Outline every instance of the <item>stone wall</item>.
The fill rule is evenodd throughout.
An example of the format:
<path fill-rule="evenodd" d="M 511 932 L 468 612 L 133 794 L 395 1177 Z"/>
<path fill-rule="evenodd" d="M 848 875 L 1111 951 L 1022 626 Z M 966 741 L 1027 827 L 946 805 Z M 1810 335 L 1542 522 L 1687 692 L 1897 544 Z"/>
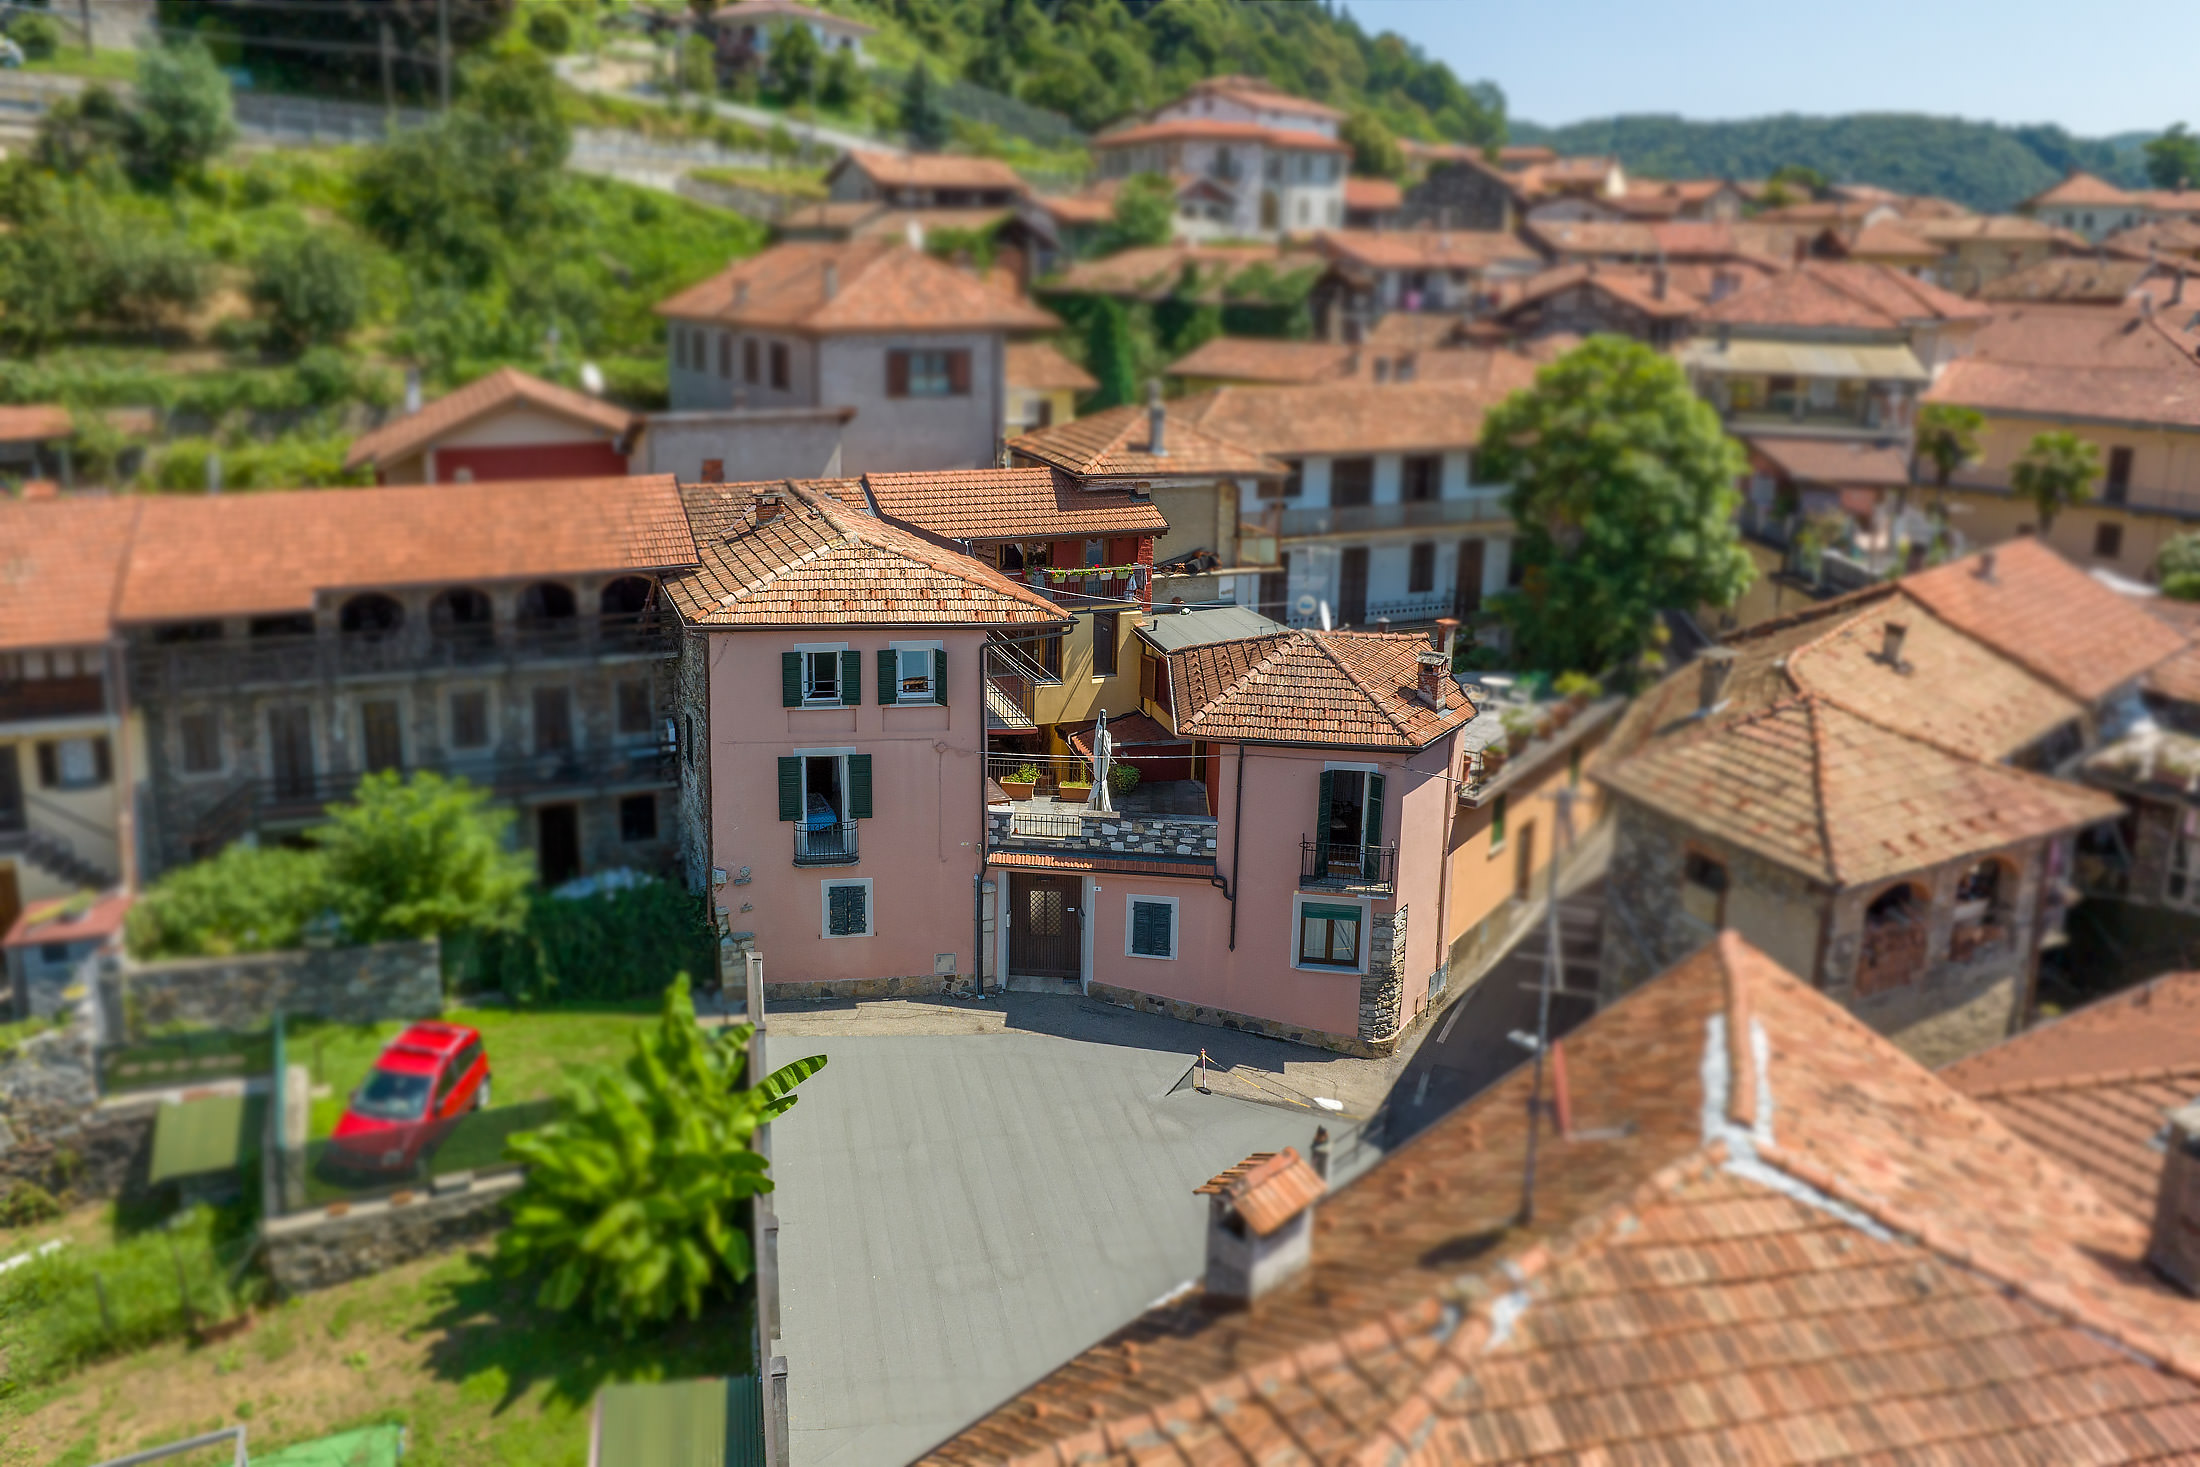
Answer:
<path fill-rule="evenodd" d="M 710 636 L 698 630 L 683 627 L 674 672 L 674 712 L 677 744 L 677 846 L 686 883 L 690 891 L 707 890 L 713 858 L 709 775 L 708 740 L 710 724 L 708 699 Z"/>
<path fill-rule="evenodd" d="M 1396 1050 L 1400 1035 L 1395 1033 L 1380 1041 L 1369 1041 L 1353 1035 L 1341 1035 L 1228 1010 L 1165 997 L 1095 981 L 1089 985 L 1085 997 L 1140 1012 L 1309 1045 L 1342 1054 L 1366 1058 L 1385 1058 Z"/>
<path fill-rule="evenodd" d="M 1402 997 L 1406 964 L 1407 908 L 1402 906 L 1389 913 L 1376 913 L 1371 920 L 1367 971 L 1361 979 L 1358 1018 L 1358 1039 L 1370 1043 L 1394 1040 L 1401 1028 Z"/>
<path fill-rule="evenodd" d="M 388 1019 L 432 1017 L 442 1010 L 439 948 L 434 939 L 147 963 L 111 960 L 100 975 L 98 989 L 108 1034 L 133 1039 L 172 1024 L 238 1031 L 265 1027 L 276 1011 L 348 1023 L 370 1023 Z"/>
<path fill-rule="evenodd" d="M 1077 807 L 1065 807 L 1060 814 L 1079 820 L 1077 834 L 1037 836 L 1013 833 L 1013 812 L 995 806 L 987 811 L 989 848 L 1098 852 L 1211 862 L 1217 858 L 1219 822 L 1212 817 L 1167 817 L 1090 813 L 1076 814 Z"/>
<path fill-rule="evenodd" d="M 766 992 L 771 1003 L 841 999 L 904 998 L 943 994 L 966 996 L 972 992 L 972 980 L 965 975 L 939 975 L 808 981 L 765 981 Z M 998 991 L 998 980 L 994 980 L 994 990 Z"/>
<path fill-rule="evenodd" d="M 30 1181 L 56 1195 L 81 1199 L 113 1196 L 143 1185 L 157 1105 L 142 1103 L 103 1107 L 98 1104 L 94 1036 L 88 1004 L 78 1008 L 71 1026 L 27 1039 L 0 1063 L 0 1194 L 17 1180 Z"/>
<path fill-rule="evenodd" d="M 503 1225 L 505 1202 L 516 1192 L 523 1178 L 517 1171 L 484 1176 L 439 1178 L 436 1190 L 424 1193 L 399 1193 L 389 1199 L 335 1206 L 266 1222 L 263 1231 L 267 1268 L 278 1288 L 289 1295 L 331 1287 L 469 1242 Z"/>

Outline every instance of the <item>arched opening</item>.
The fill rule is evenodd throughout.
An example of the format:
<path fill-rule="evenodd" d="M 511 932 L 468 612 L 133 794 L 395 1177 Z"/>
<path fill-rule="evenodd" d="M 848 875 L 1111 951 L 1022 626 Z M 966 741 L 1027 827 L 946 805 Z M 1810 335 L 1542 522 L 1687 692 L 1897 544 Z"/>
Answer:
<path fill-rule="evenodd" d="M 463 632 L 470 629 L 487 629 L 493 621 L 492 603 L 485 593 L 471 587 L 455 587 L 439 593 L 430 604 L 430 628 L 439 635 Z"/>
<path fill-rule="evenodd" d="M 1958 879 L 1948 953 L 1952 961 L 1962 961 L 2005 944 L 2013 932 L 2013 908 L 2018 873 L 2005 861 L 1989 858 L 1976 863 Z"/>
<path fill-rule="evenodd" d="M 528 586 L 521 594 L 518 604 L 518 619 L 522 626 L 538 628 L 570 623 L 577 616 L 577 603 L 572 589 L 560 583 L 540 582 Z"/>
<path fill-rule="evenodd" d="M 600 593 L 599 608 L 603 616 L 634 616 L 646 611 L 651 605 L 655 589 L 654 583 L 644 576 L 625 576 L 609 582 Z"/>
<path fill-rule="evenodd" d="M 363 636 L 370 640 L 383 640 L 398 633 L 404 622 L 403 606 L 392 597 L 379 593 L 362 593 L 351 598 L 341 606 L 339 624 L 342 634 Z"/>
<path fill-rule="evenodd" d="M 1930 903 L 1926 894 L 1912 883 L 1901 883 L 1882 892 L 1866 908 L 1862 948 L 1856 982 L 1858 994 L 1866 995 L 1904 986 L 1915 980 L 1924 966 L 1929 928 Z"/>

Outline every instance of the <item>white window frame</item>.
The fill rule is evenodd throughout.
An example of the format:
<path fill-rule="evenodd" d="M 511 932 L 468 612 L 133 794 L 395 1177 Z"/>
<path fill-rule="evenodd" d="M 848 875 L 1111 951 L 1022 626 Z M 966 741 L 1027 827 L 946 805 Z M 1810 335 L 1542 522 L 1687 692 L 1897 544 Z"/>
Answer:
<path fill-rule="evenodd" d="M 944 651 L 944 640 L 927 641 L 891 641 L 887 646 L 896 656 L 895 705 L 932 706 L 940 702 L 940 691 L 936 685 L 935 674 L 936 662 L 932 654 Z M 905 656 L 911 653 L 922 654 L 926 689 L 920 694 L 908 694 L 902 685 L 908 676 Z"/>
<path fill-rule="evenodd" d="M 824 878 L 820 884 L 820 935 L 823 940 L 841 940 L 876 936 L 877 930 L 873 877 Z M 865 930 L 859 933 L 833 933 L 830 929 L 830 904 L 832 888 L 844 886 L 861 886 L 865 891 Z"/>
<path fill-rule="evenodd" d="M 1383 775 L 1384 769 L 1380 764 L 1333 761 L 1325 761 L 1322 767 L 1323 772 L 1358 772 L 1365 776 L 1363 783 L 1361 828 L 1362 836 L 1362 848 L 1365 849 L 1365 835 L 1368 828 L 1367 812 L 1373 798 L 1373 792 L 1368 780 Z"/>
<path fill-rule="evenodd" d="M 53 759 L 56 781 L 52 788 L 66 792 L 75 792 L 99 788 L 112 781 L 99 778 L 98 734 L 69 734 L 53 739 L 54 754 Z M 71 750 L 81 754 L 83 766 L 79 776 L 72 777 L 69 759 Z"/>
<path fill-rule="evenodd" d="M 843 708 L 841 681 L 842 675 L 841 654 L 851 649 L 849 643 L 829 644 L 798 644 L 795 650 L 802 659 L 801 665 L 802 708 L 810 709 Z M 812 693 L 811 668 L 810 657 L 830 652 L 834 658 L 834 690 L 830 697 L 820 697 Z"/>
<path fill-rule="evenodd" d="M 837 775 L 842 801 L 841 818 L 843 822 L 853 821 L 854 817 L 848 813 L 849 780 L 848 765 L 849 756 L 862 751 L 853 747 L 798 748 L 792 754 L 802 761 L 802 792 L 805 811 L 810 790 L 808 784 L 808 762 L 814 758 L 830 758 L 837 760 Z"/>
<path fill-rule="evenodd" d="M 1298 894 L 1294 893 L 1287 953 L 1290 968 L 1300 971 L 1345 975 L 1366 973 L 1370 954 L 1371 938 L 1372 898 L 1356 898 L 1339 894 Z M 1337 906 L 1356 905 L 1361 909 L 1358 961 L 1353 966 L 1304 962 L 1301 958 L 1301 942 L 1303 927 L 1303 907 L 1308 904 Z"/>
<path fill-rule="evenodd" d="M 1144 960 L 1175 961 L 1181 956 L 1181 939 L 1179 909 L 1179 898 L 1168 896 L 1131 893 L 1125 897 L 1125 957 Z M 1165 954 L 1141 953 L 1134 949 L 1134 918 L 1136 905 L 1142 904 L 1165 905 L 1169 912 L 1169 952 Z"/>

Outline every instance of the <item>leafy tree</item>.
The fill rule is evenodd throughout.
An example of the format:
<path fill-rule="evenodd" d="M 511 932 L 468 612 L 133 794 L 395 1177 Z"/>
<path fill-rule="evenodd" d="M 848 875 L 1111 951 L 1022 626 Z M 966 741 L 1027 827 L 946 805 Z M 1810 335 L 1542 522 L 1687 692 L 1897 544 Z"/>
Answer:
<path fill-rule="evenodd" d="M 773 32 L 769 52 L 769 63 L 777 92 L 789 104 L 808 100 L 817 81 L 822 59 L 820 47 L 808 25 L 797 22 L 780 26 Z"/>
<path fill-rule="evenodd" d="M 52 17 L 35 11 L 17 12 L 6 28 L 6 34 L 19 45 L 28 61 L 37 62 L 51 59 L 59 49 L 61 41 L 60 27 Z"/>
<path fill-rule="evenodd" d="M 2017 496 L 2031 503 L 2039 517 L 2039 532 L 2044 536 L 2050 530 L 2054 519 L 2062 510 L 2086 502 L 2100 471 L 2098 446 L 2067 431 L 2051 431 L 2036 435 L 2011 470 L 2011 485 Z"/>
<path fill-rule="evenodd" d="M 1751 580 L 1754 566 L 1739 544 L 1733 520 L 1744 455 L 1722 431 L 1716 412 L 1691 391 L 1681 367 L 1638 342 L 1597 336 L 1538 373 L 1534 387 L 1516 393 L 1486 417 L 1478 458 L 1490 477 L 1511 483 L 1511 511 L 1520 529 L 1512 550 L 1524 566 L 1523 586 L 1501 606 L 1524 664 L 1549 671 L 1600 670 L 1626 663 L 1653 646 L 1663 609 L 1730 605 Z"/>
<path fill-rule="evenodd" d="M 76 97 L 56 98 L 41 120 L 31 156 L 37 166 L 63 176 L 93 173 L 119 163 L 130 132 L 129 110 L 111 89 L 94 83 Z"/>
<path fill-rule="evenodd" d="M 1979 434 L 1983 427 L 1984 417 L 1975 410 L 1955 405 L 1934 403 L 1925 405 L 1920 411 L 1916 431 L 1916 452 L 1918 459 L 1933 464 L 1936 485 L 1946 486 L 1955 470 L 1974 460 L 1980 451 Z"/>
<path fill-rule="evenodd" d="M 1352 172 L 1362 176 L 1393 179 L 1402 179 L 1407 170 L 1406 158 L 1397 138 L 1381 120 L 1371 112 L 1362 109 L 1351 113 L 1341 127 L 1341 139 L 1353 148 Z"/>
<path fill-rule="evenodd" d="M 1167 244 L 1172 239 L 1176 205 L 1174 185 L 1163 175 L 1148 173 L 1128 178 L 1117 192 L 1109 225 L 1100 232 L 1095 251 L 1106 256 L 1126 249 Z"/>
<path fill-rule="evenodd" d="M 1091 412 L 1137 399 L 1136 363 L 1127 311 L 1121 302 L 1105 297 L 1095 297 L 1086 308 L 1085 367 L 1099 383 L 1085 407 Z"/>
<path fill-rule="evenodd" d="M 193 40 L 179 46 L 167 45 L 142 53 L 138 65 L 137 104 L 132 110 L 127 149 L 132 172 L 143 180 L 160 186 L 197 173 L 234 140 L 236 133 L 229 83 L 203 44 Z"/>
<path fill-rule="evenodd" d="M 678 89 L 706 96 L 715 91 L 717 84 L 716 52 L 713 44 L 706 36 L 689 36 L 679 49 L 674 62 L 674 80 Z"/>
<path fill-rule="evenodd" d="M 818 87 L 818 101 L 824 107 L 835 111 L 846 112 L 854 109 L 863 90 L 861 70 L 852 51 L 845 48 L 834 48 L 824 65 Z"/>
<path fill-rule="evenodd" d="M 2200 185 L 2200 138 L 2190 133 L 2181 121 L 2144 145 L 2145 170 L 2148 178 L 2156 188 L 2175 189 Z"/>
<path fill-rule="evenodd" d="M 793 1106 L 796 1085 L 826 1066 L 822 1054 L 797 1061 L 748 1086 L 741 1085 L 750 1025 L 726 1027 L 708 1035 L 697 1025 L 684 973 L 667 992 L 659 1025 L 636 1035 L 635 1052 L 623 1069 L 571 1087 L 571 1113 L 509 1143 L 511 1154 L 528 1165 L 527 1181 L 514 1206 L 512 1225 L 499 1240 L 499 1257 L 510 1267 L 545 1274 L 536 1296 L 543 1306 L 563 1311 L 585 1304 L 592 1319 L 632 1335 L 641 1328 L 701 1316 L 709 1302 L 728 1300 L 754 1266 L 740 1204 L 773 1188 L 765 1157 L 752 1148 L 756 1128 Z"/>
<path fill-rule="evenodd" d="M 356 249 L 333 231 L 316 230 L 272 238 L 254 257 L 250 297 L 264 312 L 277 342 L 295 351 L 317 343 L 339 343 L 362 321 L 370 304 L 366 268 Z"/>
<path fill-rule="evenodd" d="M 1805 198 L 1815 198 L 1824 192 L 1829 182 L 1825 174 L 1818 169 L 1799 163 L 1789 163 L 1775 170 L 1767 182 L 1798 192 Z"/>
<path fill-rule="evenodd" d="M 936 87 L 928 66 L 921 58 L 910 70 L 904 83 L 900 99 L 900 121 L 902 129 L 918 149 L 935 150 L 946 144 L 951 132 L 948 117 L 936 94 Z"/>
<path fill-rule="evenodd" d="M 562 6 L 551 4 L 539 4 L 532 9 L 526 23 L 526 33 L 529 42 L 539 50 L 552 55 L 562 55 L 570 49 L 572 42 L 572 19 Z"/>
<path fill-rule="evenodd" d="M 2200 530 L 2175 536 L 2164 542 L 2158 554 L 2156 571 L 2163 593 L 2175 599 L 2200 602 Z"/>
<path fill-rule="evenodd" d="M 309 835 L 325 859 L 331 899 L 352 939 L 363 942 L 455 932 L 514 930 L 524 918 L 526 893 L 534 878 L 528 856 L 507 846 L 512 811 L 492 804 L 488 790 L 423 771 L 406 778 L 386 770 L 363 778 L 350 803 L 334 806 Z"/>
<path fill-rule="evenodd" d="M 234 844 L 209 859 L 168 872 L 144 892 L 128 917 L 128 946 L 140 958 L 225 955 L 299 946 L 306 924 L 328 905 L 325 862 L 317 851 Z"/>
<path fill-rule="evenodd" d="M 18 226 L 0 237 L 0 330 L 19 344 L 32 348 L 87 321 L 137 329 L 163 324 L 203 303 L 211 282 L 211 260 L 184 232 L 163 222 L 150 221 L 114 202 L 88 183 L 35 180 L 18 195 Z"/>

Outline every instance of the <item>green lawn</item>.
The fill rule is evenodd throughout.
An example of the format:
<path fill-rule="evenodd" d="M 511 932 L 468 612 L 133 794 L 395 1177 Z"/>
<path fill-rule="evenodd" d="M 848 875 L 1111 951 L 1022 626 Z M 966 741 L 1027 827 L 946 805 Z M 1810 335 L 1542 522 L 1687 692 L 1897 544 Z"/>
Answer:
<path fill-rule="evenodd" d="M 495 1107 L 558 1097 L 564 1080 L 591 1069 L 620 1064 L 632 1053 L 632 1034 L 655 1020 L 662 1001 L 648 999 L 528 1008 L 455 1008 L 443 1015 L 448 1022 L 475 1027 L 482 1033 L 492 1073 L 492 1096 Z M 401 1020 L 365 1026 L 294 1021 L 285 1029 L 288 1062 L 307 1065 L 315 1087 L 328 1086 L 330 1093 L 313 1101 L 309 1135 L 318 1138 L 330 1135 L 352 1089 L 360 1083 L 385 1045 L 406 1027 Z"/>

